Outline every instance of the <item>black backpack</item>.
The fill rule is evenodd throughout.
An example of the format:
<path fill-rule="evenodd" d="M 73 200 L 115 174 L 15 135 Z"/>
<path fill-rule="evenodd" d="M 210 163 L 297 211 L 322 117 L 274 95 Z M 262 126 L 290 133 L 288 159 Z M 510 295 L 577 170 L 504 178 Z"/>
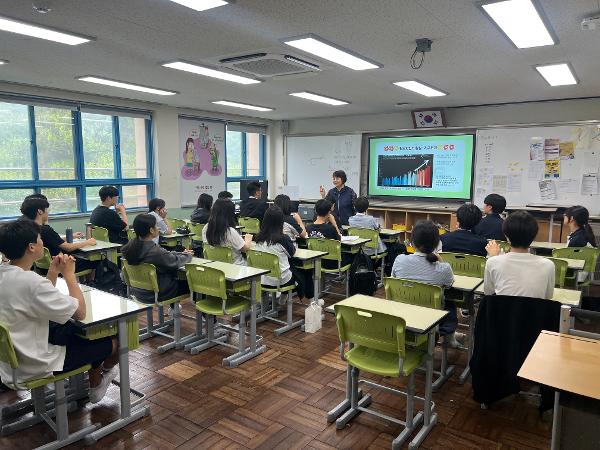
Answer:
<path fill-rule="evenodd" d="M 352 295 L 356 294 L 373 295 L 377 288 L 378 282 L 373 263 L 370 257 L 364 253 L 362 248 L 356 255 L 348 273 L 349 281 L 349 294 Z"/>
<path fill-rule="evenodd" d="M 104 257 L 99 263 L 95 272 L 95 280 L 89 285 L 95 288 L 118 296 L 127 297 L 127 289 L 125 283 L 121 280 L 120 271 L 117 265 Z"/>
<path fill-rule="evenodd" d="M 406 246 L 403 243 L 395 242 L 386 244 L 387 248 L 387 254 L 385 258 L 385 266 L 384 268 L 385 276 L 391 276 L 392 268 L 395 260 L 398 255 L 403 254 L 408 254 Z"/>

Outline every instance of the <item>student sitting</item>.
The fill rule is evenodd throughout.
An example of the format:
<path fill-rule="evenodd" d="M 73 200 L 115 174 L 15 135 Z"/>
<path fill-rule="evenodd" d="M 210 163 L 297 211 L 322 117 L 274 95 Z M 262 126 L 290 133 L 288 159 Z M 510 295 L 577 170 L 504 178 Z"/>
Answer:
<path fill-rule="evenodd" d="M 504 241 L 506 239 L 502 231 L 503 220 L 500 215 L 504 210 L 506 206 L 506 199 L 502 196 L 498 194 L 488 194 L 484 200 L 484 209 L 485 217 L 474 227 L 473 231 L 474 233 L 487 239 L 491 239 Z"/>
<path fill-rule="evenodd" d="M 494 294 L 512 296 L 520 296 L 547 299 L 552 299 L 555 281 L 555 268 L 553 262 L 543 257 L 530 254 L 529 247 L 538 233 L 538 225 L 536 219 L 526 211 L 516 211 L 509 215 L 503 224 L 503 232 L 511 246 L 510 252 L 502 255 L 499 246 L 495 241 L 490 241 L 486 247 L 490 257 L 486 262 L 484 281 L 484 294 L 489 295 Z"/>
<path fill-rule="evenodd" d="M 458 208 L 457 213 L 458 229 L 452 232 L 443 234 L 440 238 L 443 252 L 463 253 L 483 256 L 487 255 L 486 249 L 487 241 L 484 237 L 474 234 L 472 230 L 481 220 L 482 216 L 481 210 L 473 204 L 464 204 Z"/>
<path fill-rule="evenodd" d="M 231 248 L 233 256 L 233 264 L 246 265 L 242 252 L 246 252 L 250 247 L 252 242 L 252 234 L 246 234 L 243 239 L 236 229 L 235 207 L 232 201 L 224 199 L 218 199 L 211 209 L 211 213 L 207 225 L 203 228 L 202 235 L 202 241 L 212 246 L 219 246 Z"/>
<path fill-rule="evenodd" d="M 267 208 L 267 203 L 261 199 L 262 193 L 260 182 L 255 181 L 249 183 L 247 186 L 247 191 L 250 197 L 246 200 L 243 200 L 240 204 L 240 217 L 246 217 L 257 218 L 261 221 Z"/>
<path fill-rule="evenodd" d="M 365 214 L 369 206 L 369 201 L 366 197 L 362 196 L 357 198 L 354 205 L 357 213 L 349 218 L 349 226 L 352 227 L 366 228 L 375 230 L 379 230 L 381 227 L 380 223 L 372 216 Z M 366 255 L 374 255 L 376 252 L 381 253 L 385 252 L 387 248 L 380 238 L 378 239 L 378 249 L 368 248 L 364 248 L 363 250 Z"/>
<path fill-rule="evenodd" d="M 71 253 L 83 247 L 95 245 L 97 241 L 93 238 L 71 243 L 65 242 L 55 230 L 48 224 L 49 208 L 50 206 L 45 196 L 42 198 L 41 193 L 40 196 L 34 196 L 27 197 L 21 206 L 21 211 L 25 219 L 32 220 L 40 226 L 40 233 L 43 244 L 48 250 L 51 256 L 56 256 L 61 253 Z M 98 263 L 81 258 L 75 258 L 75 272 L 78 273 L 90 269 L 95 269 Z"/>
<path fill-rule="evenodd" d="M 189 292 L 187 288 L 187 283 L 183 281 L 179 282 L 177 274 L 178 269 L 191 261 L 193 252 L 187 250 L 182 253 L 169 251 L 156 244 L 155 239 L 160 234 L 157 224 L 156 217 L 151 214 L 140 214 L 134 219 L 133 228 L 137 237 L 122 247 L 122 255 L 130 265 L 137 265 L 143 263 L 153 264 L 156 268 L 159 291 L 158 300 L 163 301 Z M 139 301 L 146 303 L 154 303 L 154 292 L 130 287 L 130 293 Z"/>
<path fill-rule="evenodd" d="M 127 237 L 125 231 L 128 225 L 128 220 L 124 204 L 118 204 L 119 191 L 113 186 L 103 186 L 99 191 L 99 195 L 102 203 L 94 209 L 90 217 L 90 223 L 96 226 L 106 228 L 108 232 L 110 242 L 115 243 L 123 244 L 127 243 Z M 114 210 L 109 209 L 114 206 Z"/>
<path fill-rule="evenodd" d="M 443 262 L 440 256 L 435 253 L 440 240 L 439 229 L 432 221 L 428 220 L 418 221 L 412 229 L 412 240 L 415 250 L 413 254 L 401 254 L 396 257 L 392 269 L 392 277 L 400 278 L 445 287 L 451 287 L 454 281 L 453 271 L 449 263 Z M 456 338 L 456 330 L 458 322 L 456 308 L 453 302 L 445 301 L 445 309 L 450 313 L 441 321 L 439 331 L 441 336 L 445 336 L 449 346 L 455 348 L 460 345 Z"/>
<path fill-rule="evenodd" d="M 156 221 L 156 225 L 159 231 L 159 235 L 154 238 L 154 243 L 159 244 L 160 235 L 168 235 L 173 233 L 173 230 L 167 218 L 167 213 L 166 204 L 164 200 L 159 198 L 155 198 L 149 201 L 149 214 L 155 217 Z"/>
<path fill-rule="evenodd" d="M 227 191 L 220 191 L 218 195 L 218 199 L 224 199 L 231 200 L 233 199 L 233 195 L 231 192 Z"/>
<path fill-rule="evenodd" d="M 326 199 L 321 199 L 316 202 L 315 207 L 315 211 L 316 217 L 313 223 L 307 226 L 307 231 L 309 239 L 313 237 L 330 239 L 341 240 L 341 234 L 339 230 L 335 219 L 332 213 L 334 206 L 335 205 Z M 327 269 L 335 269 L 339 266 L 335 261 L 329 260 L 322 260 L 322 266 Z M 341 265 L 344 266 L 352 262 L 352 255 L 342 252 L 342 260 Z"/>
<path fill-rule="evenodd" d="M 304 298 L 311 299 L 314 295 L 314 287 L 312 281 L 312 275 L 310 270 L 302 270 L 290 266 L 289 259 L 297 251 L 290 238 L 283 233 L 284 223 L 284 215 L 282 210 L 277 206 L 271 206 L 266 212 L 260 227 L 260 231 L 256 236 L 256 244 L 254 249 L 278 255 L 281 274 L 280 280 L 270 276 L 262 276 L 262 284 L 270 286 L 277 286 L 278 282 L 282 286 L 286 286 L 293 285 L 295 280 L 297 283 L 297 293 L 302 302 Z"/>
<path fill-rule="evenodd" d="M 210 194 L 202 193 L 198 198 L 197 207 L 191 215 L 191 222 L 198 224 L 206 224 L 208 221 L 210 215 L 210 211 L 213 203 L 213 198 Z"/>
<path fill-rule="evenodd" d="M 568 243 L 568 247 L 584 247 L 588 246 L 597 247 L 596 240 L 592 229 L 589 223 L 589 212 L 585 207 L 577 205 L 567 209 L 564 214 L 564 224 L 569 227 L 570 233 L 567 239 Z"/>
<path fill-rule="evenodd" d="M 75 260 L 71 256 L 60 254 L 52 258 L 52 262 L 45 278 L 30 270 L 34 262 L 43 256 L 43 243 L 40 236 L 40 226 L 31 220 L 17 220 L 0 225 L 0 252 L 10 260 L 10 264 L 0 264 L 0 323 L 8 327 L 19 363 L 15 382 L 22 383 L 31 379 L 74 370 L 90 363 L 92 367 L 89 372 L 90 391 L 89 396 L 91 403 L 98 403 L 105 395 L 109 385 L 118 373 L 116 365 L 118 361 L 117 344 L 115 339 L 108 337 L 92 340 L 82 339 L 72 330 L 76 327 L 69 323 L 69 319 L 82 320 L 86 315 L 86 304 L 75 275 Z M 13 381 L 12 369 L 6 363 L 0 363 L 0 376 L 4 382 Z M 60 273 L 68 286 L 69 295 L 63 294 L 54 286 Z M 65 341 L 59 343 L 54 340 L 54 334 L 49 334 L 50 321 L 56 324 L 55 330 Z"/>
<path fill-rule="evenodd" d="M 294 242 L 298 236 L 305 238 L 307 237 L 306 229 L 298 213 L 292 211 L 292 204 L 289 196 L 281 194 L 275 197 L 274 204 L 282 210 L 284 217 L 283 233 L 287 236 Z"/>

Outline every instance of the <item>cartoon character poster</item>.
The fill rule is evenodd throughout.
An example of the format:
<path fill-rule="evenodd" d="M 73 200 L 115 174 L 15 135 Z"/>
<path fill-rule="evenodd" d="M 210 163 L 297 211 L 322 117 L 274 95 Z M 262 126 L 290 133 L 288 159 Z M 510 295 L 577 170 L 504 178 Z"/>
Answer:
<path fill-rule="evenodd" d="M 180 167 L 181 179 L 182 205 L 195 205 L 198 196 L 202 193 L 207 193 L 215 197 L 221 191 L 225 189 L 225 172 L 224 168 L 225 162 L 224 152 L 225 124 L 220 122 L 211 122 L 203 120 L 179 118 L 180 146 L 177 153 Z"/>

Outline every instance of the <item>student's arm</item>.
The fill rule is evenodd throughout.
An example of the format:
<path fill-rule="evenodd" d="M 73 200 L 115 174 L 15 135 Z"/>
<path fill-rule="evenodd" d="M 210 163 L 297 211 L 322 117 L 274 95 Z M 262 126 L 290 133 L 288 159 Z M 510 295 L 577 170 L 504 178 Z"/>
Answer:
<path fill-rule="evenodd" d="M 192 255 L 188 253 L 171 252 L 159 246 L 155 246 L 148 254 L 144 261 L 152 264 L 165 270 L 169 270 L 176 271 L 192 260 Z"/>
<path fill-rule="evenodd" d="M 249 233 L 245 234 L 243 238 L 234 228 L 229 228 L 228 235 L 227 239 L 232 247 L 237 250 L 241 251 L 245 253 L 251 248 L 252 244 L 252 240 L 253 236 Z"/>
<path fill-rule="evenodd" d="M 248 251 L 252 246 L 253 235 L 252 235 L 248 233 L 246 234 L 245 234 L 243 239 L 244 243 L 243 248 L 242 246 L 240 250 L 244 253 Z M 237 233 L 239 237 L 239 233 L 235 232 Z"/>
<path fill-rule="evenodd" d="M 119 204 L 115 206 L 115 210 L 120 216 L 120 218 L 124 224 L 125 225 L 121 230 L 127 227 L 128 223 L 128 218 L 126 213 L 126 209 L 124 204 Z"/>
<path fill-rule="evenodd" d="M 486 265 L 484 276 L 484 294 L 487 295 L 491 295 L 495 294 L 495 289 L 493 277 L 491 268 L 491 264 L 492 260 L 489 260 Z"/>
<path fill-rule="evenodd" d="M 296 251 L 296 248 L 293 243 L 289 237 L 290 236 L 283 235 L 283 238 L 281 244 L 290 257 L 294 255 Z"/>
<path fill-rule="evenodd" d="M 75 251 L 84 247 L 96 245 L 96 239 L 92 238 L 83 241 L 71 243 L 64 242 L 58 246 L 63 251 L 67 253 L 71 253 Z"/>
<path fill-rule="evenodd" d="M 62 274 L 69 291 L 69 297 L 62 294 L 54 287 L 46 283 L 38 286 L 35 296 L 37 301 L 36 305 L 38 314 L 60 324 L 64 324 L 71 317 L 77 320 L 85 319 L 86 311 L 86 307 L 84 298 L 75 275 L 75 259 L 68 255 L 61 254 L 52 258 L 52 262 L 49 269 L 49 274 Z"/>
<path fill-rule="evenodd" d="M 328 220 L 332 225 L 336 231 L 338 235 L 338 239 L 342 238 L 341 237 L 341 234 L 339 229 L 335 218 L 333 214 L 331 213 L 329 213 L 329 215 L 327 217 Z"/>
<path fill-rule="evenodd" d="M 173 229 L 170 223 L 166 217 L 164 217 L 163 220 L 166 226 L 165 234 L 168 235 L 172 234 L 173 233 Z"/>
<path fill-rule="evenodd" d="M 307 236 L 307 232 L 304 224 L 301 218 L 298 213 L 294 212 L 293 214 L 292 212 L 292 216 L 300 228 L 299 234 L 302 238 L 306 238 Z"/>
<path fill-rule="evenodd" d="M 547 265 L 549 266 L 548 271 L 548 277 L 546 289 L 546 299 L 551 299 L 553 298 L 555 282 L 555 270 L 553 262 L 552 265 Z"/>

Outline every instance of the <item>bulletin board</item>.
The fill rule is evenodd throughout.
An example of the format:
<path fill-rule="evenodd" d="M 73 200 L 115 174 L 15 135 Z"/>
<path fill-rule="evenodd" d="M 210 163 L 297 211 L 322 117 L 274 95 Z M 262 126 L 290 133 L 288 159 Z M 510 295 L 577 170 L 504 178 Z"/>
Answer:
<path fill-rule="evenodd" d="M 508 205 L 517 206 L 530 204 L 569 205 L 579 204 L 587 207 L 591 215 L 598 215 L 600 211 L 600 184 L 599 180 L 600 152 L 600 125 L 593 124 L 535 127 L 482 129 L 477 131 L 474 201 L 478 206 L 483 206 L 483 200 L 487 194 L 494 192 L 506 197 Z"/>

